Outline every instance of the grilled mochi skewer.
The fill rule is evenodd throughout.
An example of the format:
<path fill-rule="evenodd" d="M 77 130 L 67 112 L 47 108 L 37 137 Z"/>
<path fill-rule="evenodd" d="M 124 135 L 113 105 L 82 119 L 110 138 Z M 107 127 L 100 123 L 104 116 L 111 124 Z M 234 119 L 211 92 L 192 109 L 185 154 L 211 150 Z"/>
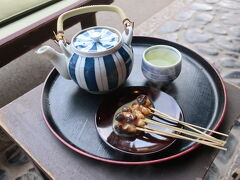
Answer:
<path fill-rule="evenodd" d="M 137 100 L 137 103 L 145 107 L 149 110 L 151 115 L 159 118 L 165 120 L 163 121 L 169 122 L 173 125 L 178 123 L 181 125 L 186 127 L 190 129 L 194 132 L 198 133 L 206 137 L 207 138 L 217 142 L 221 145 L 224 145 L 225 143 L 224 141 L 217 139 L 216 138 L 209 135 L 199 130 L 199 129 L 206 130 L 210 132 L 212 132 L 223 136 L 227 136 L 228 135 L 218 132 L 198 126 L 182 121 L 178 120 L 180 119 L 173 118 L 173 117 L 158 110 L 151 106 L 151 101 L 150 101 L 148 96 L 144 95 L 139 95 L 136 100 Z"/>
<path fill-rule="evenodd" d="M 138 99 L 126 104 L 118 109 L 114 116 L 113 125 L 113 129 L 116 134 L 122 136 L 128 137 L 132 137 L 136 136 L 139 132 L 144 131 L 144 132 L 153 133 L 165 136 L 170 137 L 191 141 L 199 143 L 212 147 L 223 150 L 228 150 L 223 147 L 226 142 L 211 136 L 200 131 L 195 128 L 190 126 L 191 124 L 186 123 L 186 124 L 181 121 L 175 119 L 168 115 L 165 116 L 170 119 L 180 123 L 190 128 L 195 131 L 195 132 L 172 126 L 151 120 L 150 117 L 155 114 L 152 113 L 151 110 L 157 111 L 153 106 L 153 105 L 146 95 L 141 95 L 136 98 Z M 196 139 L 184 136 L 179 134 L 173 133 L 164 132 L 155 128 L 147 126 L 148 123 L 174 130 L 178 132 L 195 137 Z M 217 133 L 219 132 L 214 132 Z"/>
<path fill-rule="evenodd" d="M 151 112 L 147 107 L 153 107 L 152 103 L 151 102 L 148 98 L 144 98 L 144 104 L 147 106 L 144 106 L 137 101 L 139 100 L 135 100 L 121 107 L 114 116 L 113 125 L 113 129 L 116 134 L 121 136 L 130 137 L 137 135 L 139 131 L 138 132 L 137 127 L 145 127 L 147 124 L 145 120 L 145 117 L 151 117 L 152 113 Z M 143 99 L 142 101 L 139 102 L 143 102 Z"/>

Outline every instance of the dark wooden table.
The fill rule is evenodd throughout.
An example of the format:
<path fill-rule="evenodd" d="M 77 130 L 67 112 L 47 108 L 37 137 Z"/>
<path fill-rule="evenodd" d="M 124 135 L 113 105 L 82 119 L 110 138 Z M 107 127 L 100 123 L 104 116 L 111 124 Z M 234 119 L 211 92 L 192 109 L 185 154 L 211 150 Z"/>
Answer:
<path fill-rule="evenodd" d="M 5 36 L 4 37 L 0 36 L 0 67 L 1 67 L 33 48 L 43 42 L 49 39 L 54 37 L 53 31 L 57 32 L 56 31 L 56 24 L 58 16 L 65 12 L 74 8 L 77 8 L 81 6 L 99 4 L 111 4 L 114 0 L 64 0 L 65 2 L 61 1 L 49 6 L 55 6 L 60 4 L 58 3 L 63 3 L 57 10 L 53 10 L 50 15 L 46 17 L 44 16 L 38 20 L 29 23 L 30 20 L 25 22 L 28 24 L 26 27 L 19 27 L 19 25 L 14 22 L 12 24 L 1 27 L 0 32 L 5 28 L 10 28 L 6 26 L 11 26 L 11 33 Z M 65 22 L 64 27 L 67 28 L 79 22 L 80 22 L 83 28 L 96 25 L 96 20 L 95 13 L 89 13 L 89 14 L 77 16 L 70 19 Z M 51 10 L 46 8 L 49 8 L 47 7 L 38 11 L 46 12 Z M 33 19 L 38 17 L 34 17 L 34 13 L 31 15 Z M 24 16 L 20 21 L 24 18 L 29 18 Z M 65 3 L 68 1 L 69 3 Z"/>
<path fill-rule="evenodd" d="M 202 146 L 190 153 L 177 159 L 153 165 L 135 166 L 126 166 L 109 164 L 101 162 L 85 157 L 74 152 L 66 147 L 56 139 L 47 127 L 42 116 L 41 111 L 40 97 L 43 86 L 42 84 L 31 91 L 7 105 L 0 110 L 0 126 L 22 147 L 33 160 L 47 175 L 53 179 L 89 179 L 105 179 L 119 179 L 123 180 L 128 179 L 134 180 L 135 179 L 152 179 L 150 180 L 159 179 L 183 179 L 185 180 L 190 179 L 203 178 L 215 157 L 218 151 L 208 147 Z M 230 84 L 226 83 L 228 98 L 228 106 L 226 115 L 220 128 L 221 131 L 229 133 L 234 122 L 240 114 L 240 89 Z"/>

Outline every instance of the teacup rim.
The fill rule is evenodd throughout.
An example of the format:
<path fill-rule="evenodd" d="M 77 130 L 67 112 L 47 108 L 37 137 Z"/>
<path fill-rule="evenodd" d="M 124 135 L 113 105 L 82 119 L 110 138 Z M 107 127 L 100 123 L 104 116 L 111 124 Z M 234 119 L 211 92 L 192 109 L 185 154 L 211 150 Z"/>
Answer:
<path fill-rule="evenodd" d="M 166 45 L 154 45 L 152 46 L 151 46 L 144 50 L 142 58 L 144 61 L 144 62 L 153 67 L 158 68 L 169 68 L 174 67 L 180 63 L 182 62 L 182 55 L 180 51 L 176 48 L 172 46 Z M 152 49 L 159 48 L 157 47 L 162 47 L 173 50 L 173 51 L 177 53 L 179 57 L 177 62 L 174 64 L 166 66 L 158 66 L 151 63 L 147 61 L 145 57 L 146 53 Z"/>

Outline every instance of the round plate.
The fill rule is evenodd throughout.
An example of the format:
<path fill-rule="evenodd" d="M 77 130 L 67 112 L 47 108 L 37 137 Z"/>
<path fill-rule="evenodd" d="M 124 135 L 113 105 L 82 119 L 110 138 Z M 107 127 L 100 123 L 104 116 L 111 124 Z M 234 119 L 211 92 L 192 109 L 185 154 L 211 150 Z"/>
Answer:
<path fill-rule="evenodd" d="M 143 94 L 147 95 L 152 101 L 154 107 L 162 112 L 182 121 L 183 119 L 183 114 L 180 107 L 172 97 L 165 93 L 161 91 L 153 91 L 154 88 L 148 87 L 127 87 L 120 90 L 122 91 L 117 91 L 108 96 L 101 104 L 98 109 L 96 115 L 96 127 L 99 134 L 103 141 L 108 145 L 114 149 L 130 154 L 139 155 L 144 155 L 158 152 L 163 150 L 170 146 L 175 140 L 174 138 L 170 138 L 163 136 L 158 135 L 151 133 L 146 133 L 142 132 L 138 135 L 134 137 L 123 137 L 115 134 L 112 127 L 113 119 L 115 113 L 121 106 L 134 100 L 140 95 Z M 164 132 L 173 133 L 177 133 L 174 131 L 169 129 L 148 124 L 148 125 L 158 129 Z M 176 126 L 179 124 L 167 122 L 155 117 L 151 117 L 156 121 L 174 126 Z"/>
<path fill-rule="evenodd" d="M 99 160 L 110 163 L 134 165 L 154 163 L 165 161 L 178 157 L 191 151 L 200 145 L 189 141 L 178 140 L 163 152 L 140 156 L 130 155 L 114 150 L 105 144 L 99 136 L 95 127 L 95 115 L 99 106 L 105 98 L 111 94 L 101 95 L 92 95 L 80 89 L 73 81 L 67 80 L 59 76 L 58 72 L 54 69 L 47 78 L 44 85 L 42 97 L 42 105 L 43 115 L 49 128 L 57 138 L 69 148 L 83 155 Z M 141 61 L 143 51 L 150 46 L 160 44 L 173 46 L 179 50 L 182 54 L 182 70 L 178 78 L 169 85 L 161 89 L 163 91 L 172 96 L 177 102 L 181 108 L 184 114 L 184 121 L 193 124 L 207 128 L 216 130 L 223 118 L 226 108 L 226 91 L 222 79 L 214 68 L 200 56 L 187 48 L 175 43 L 160 39 L 144 37 L 134 37 L 132 42 L 134 53 L 134 60 L 133 69 L 127 81 L 123 87 L 138 86 L 148 86 L 148 82 L 144 77 L 141 71 Z M 159 91 L 157 87 L 155 91 Z"/>

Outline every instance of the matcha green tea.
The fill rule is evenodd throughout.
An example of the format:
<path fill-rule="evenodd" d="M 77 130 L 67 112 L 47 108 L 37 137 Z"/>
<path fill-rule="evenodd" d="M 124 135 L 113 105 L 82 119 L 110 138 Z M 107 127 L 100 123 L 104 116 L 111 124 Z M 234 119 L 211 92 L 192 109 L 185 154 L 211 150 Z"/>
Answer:
<path fill-rule="evenodd" d="M 145 56 L 145 59 L 150 63 L 157 66 L 168 66 L 176 64 L 179 60 L 179 55 L 175 52 L 170 49 L 164 48 L 155 48 L 157 49 L 153 49 L 147 52 Z"/>

